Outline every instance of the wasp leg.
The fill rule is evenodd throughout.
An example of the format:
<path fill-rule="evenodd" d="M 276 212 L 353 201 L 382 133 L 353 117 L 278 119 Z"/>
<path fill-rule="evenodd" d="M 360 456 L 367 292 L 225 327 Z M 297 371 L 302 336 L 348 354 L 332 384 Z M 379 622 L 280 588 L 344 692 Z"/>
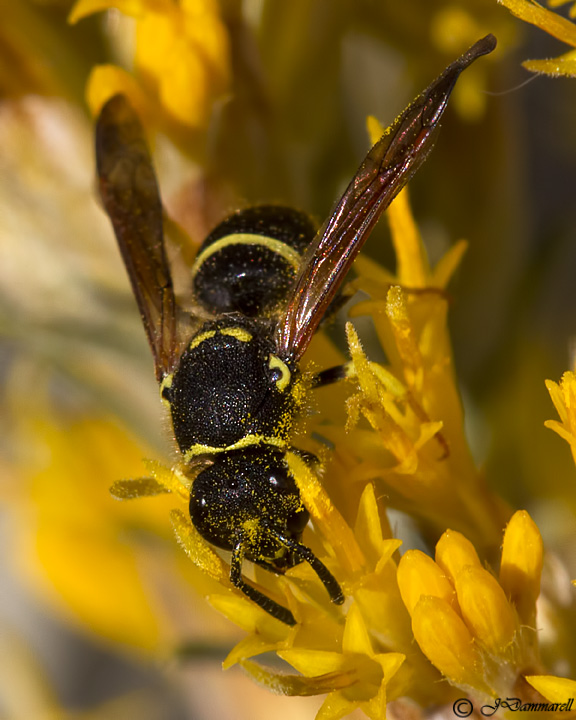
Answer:
<path fill-rule="evenodd" d="M 352 364 L 351 362 L 347 362 L 347 363 L 327 369 L 316 374 L 312 378 L 312 387 L 316 388 L 331 384 L 350 377 L 354 376 Z"/>
<path fill-rule="evenodd" d="M 274 532 L 275 537 L 286 547 L 301 559 L 310 565 L 327 590 L 332 602 L 339 605 L 343 603 L 345 598 L 340 585 L 324 564 L 317 558 L 310 548 L 303 544 L 279 534 L 281 533 Z"/>
<path fill-rule="evenodd" d="M 243 541 L 241 539 L 235 546 L 232 552 L 230 568 L 230 580 L 232 584 L 246 595 L 252 601 L 272 616 L 287 625 L 292 626 L 296 625 L 296 621 L 293 615 L 289 610 L 268 597 L 242 579 Z"/>

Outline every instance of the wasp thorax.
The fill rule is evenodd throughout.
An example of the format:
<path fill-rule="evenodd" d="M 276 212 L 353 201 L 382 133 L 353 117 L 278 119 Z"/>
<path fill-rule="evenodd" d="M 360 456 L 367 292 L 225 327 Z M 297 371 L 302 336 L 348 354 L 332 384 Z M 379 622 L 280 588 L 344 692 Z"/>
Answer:
<path fill-rule="evenodd" d="M 299 375 L 290 371 L 284 362 L 272 355 L 273 346 L 257 321 L 244 318 L 230 318 L 206 324 L 194 338 L 183 355 L 169 383 L 164 384 L 162 392 L 170 406 L 176 439 L 187 462 L 199 454 L 210 454 L 213 450 L 263 442 L 271 438 L 287 440 L 298 401 L 293 391 Z"/>

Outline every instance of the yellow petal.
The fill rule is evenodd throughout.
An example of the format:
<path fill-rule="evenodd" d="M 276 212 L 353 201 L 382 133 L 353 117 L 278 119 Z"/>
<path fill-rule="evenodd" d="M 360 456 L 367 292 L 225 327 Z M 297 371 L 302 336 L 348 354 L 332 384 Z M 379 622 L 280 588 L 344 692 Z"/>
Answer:
<path fill-rule="evenodd" d="M 362 703 L 361 707 L 371 720 L 385 720 L 387 707 L 387 686 L 391 679 L 397 672 L 405 660 L 405 656 L 399 653 L 387 653 L 378 655 L 374 658 L 380 664 L 383 674 L 377 693 L 367 701 Z"/>
<path fill-rule="evenodd" d="M 209 118 L 213 102 L 225 91 L 229 81 L 229 54 L 227 33 L 218 16 L 218 5 L 207 0 L 197 0 L 192 4 L 172 4 L 158 12 L 147 12 L 137 24 L 135 66 L 142 77 L 146 78 L 150 89 L 159 95 L 163 108 L 180 123 L 194 128 L 204 126 Z"/>
<path fill-rule="evenodd" d="M 375 573 L 378 574 L 382 573 L 387 565 L 391 560 L 394 553 L 399 549 L 402 544 L 402 541 L 397 539 L 391 539 L 384 542 L 382 549 L 382 552 L 375 568 Z"/>
<path fill-rule="evenodd" d="M 567 430 L 566 426 L 557 421 L 553 420 L 549 420 L 544 422 L 544 426 L 552 430 L 557 433 L 560 437 L 570 444 L 573 449 L 576 444 L 576 436 L 572 431 Z"/>
<path fill-rule="evenodd" d="M 396 673 L 405 660 L 405 656 L 399 653 L 377 654 L 376 659 L 382 667 L 383 673 L 383 678 L 381 682 L 377 693 L 366 702 L 362 703 L 361 707 L 371 720 L 385 720 L 386 716 L 387 694 L 387 686 L 391 679 Z"/>
<path fill-rule="evenodd" d="M 212 578 L 220 582 L 225 582 L 228 577 L 228 571 L 226 565 L 199 534 L 194 527 L 189 519 L 179 510 L 173 510 L 170 515 L 174 531 L 180 544 L 195 565 Z"/>
<path fill-rule="evenodd" d="M 381 299 L 386 296 L 383 292 L 387 290 L 388 286 L 397 281 L 395 275 L 384 268 L 378 263 L 370 258 L 361 254 L 356 258 L 354 266 L 360 280 L 356 281 L 352 281 L 354 286 L 365 287 L 369 295 L 376 299 Z M 350 311 L 350 316 L 354 317 L 354 312 L 356 305 Z"/>
<path fill-rule="evenodd" d="M 390 321 L 397 348 L 404 367 L 404 375 L 409 387 L 420 388 L 423 363 L 408 312 L 405 294 L 400 286 L 393 286 L 388 291 L 386 303 L 386 315 Z"/>
<path fill-rule="evenodd" d="M 576 47 L 576 26 L 572 23 L 559 15 L 543 7 L 532 0 L 498 0 L 498 2 L 508 8 L 514 15 L 527 22 L 537 26 L 544 30 L 551 35 L 566 43 Z"/>
<path fill-rule="evenodd" d="M 368 362 L 357 334 L 352 324 L 347 322 L 346 331 L 349 349 L 356 374 L 361 390 L 361 395 L 350 398 L 348 402 L 348 412 L 353 418 L 361 410 L 372 426 L 380 435 L 383 445 L 396 459 L 399 464 L 392 469 L 395 473 L 410 474 L 414 473 L 418 465 L 418 456 L 414 443 L 398 422 L 402 419 L 399 412 L 394 403 L 395 398 L 390 397 L 388 393 L 390 387 L 385 374 L 378 372 L 377 364 Z"/>
<path fill-rule="evenodd" d="M 526 676 L 525 678 L 529 684 L 533 686 L 540 694 L 552 703 L 567 703 L 572 699 L 576 698 L 576 681 L 566 678 L 551 676 Z"/>
<path fill-rule="evenodd" d="M 274 637 L 264 637 L 259 633 L 254 633 L 246 636 L 232 649 L 222 664 L 223 669 L 228 669 L 234 665 L 254 656 L 277 650 L 279 646 L 281 647 L 283 643 Z M 211 600 L 216 599 L 216 596 L 211 596 Z M 214 606 L 218 607 L 218 600 Z M 231 617 L 237 617 L 233 613 Z"/>
<path fill-rule="evenodd" d="M 370 656 L 374 654 L 369 634 L 361 612 L 357 604 L 353 604 L 348 611 L 342 644 L 344 653 L 359 654 Z"/>
<path fill-rule="evenodd" d="M 436 562 L 449 577 L 454 581 L 458 575 L 465 566 L 475 566 L 482 567 L 475 549 L 471 542 L 459 532 L 451 530 L 447 530 L 442 535 L 436 546 L 435 553 Z"/>
<path fill-rule="evenodd" d="M 327 494 L 316 475 L 300 456 L 289 452 L 286 455 L 288 465 L 295 478 L 302 496 L 303 501 L 315 524 L 326 538 L 343 568 L 351 572 L 360 570 L 365 564 L 365 559 L 351 529 L 331 502 Z"/>
<path fill-rule="evenodd" d="M 146 98 L 139 84 L 134 77 L 124 70 L 114 65 L 101 65 L 93 68 L 87 82 L 86 95 L 87 103 L 93 116 L 97 116 L 105 102 L 115 95 L 120 93 L 126 95 L 139 116 L 148 125 L 148 121 L 151 115 L 149 102 Z"/>
<path fill-rule="evenodd" d="M 452 682 L 483 689 L 483 664 L 472 635 L 462 619 L 444 599 L 423 595 L 414 608 L 412 619 L 412 626 L 415 638 L 424 653 L 436 668 Z"/>
<path fill-rule="evenodd" d="M 412 615 L 416 606 L 422 595 L 438 597 L 451 604 L 455 597 L 455 591 L 453 586 L 447 578 L 445 572 L 428 556 L 418 550 L 408 550 L 401 559 L 398 568 L 397 579 L 402 599 L 408 611 Z"/>
<path fill-rule="evenodd" d="M 379 513 L 375 495 L 374 486 L 370 483 L 365 487 L 361 497 L 357 516 L 354 531 L 357 541 L 367 557 L 372 560 L 372 564 L 375 565 L 381 553 L 384 541 L 383 539 Z"/>
<path fill-rule="evenodd" d="M 480 567 L 474 566 L 468 566 L 461 571 L 456 579 L 456 591 L 463 619 L 476 637 L 489 652 L 496 655 L 503 655 L 512 643 L 517 631 L 517 626 L 515 614 L 497 580 L 487 571 Z"/>
<path fill-rule="evenodd" d="M 546 380 L 545 383 L 547 389 L 551 397 L 553 403 L 561 419 L 562 423 L 567 423 L 568 419 L 568 415 L 564 398 L 564 394 L 560 383 L 557 383 L 550 380 Z M 567 373 L 563 376 L 566 377 Z"/>
<path fill-rule="evenodd" d="M 317 714 L 315 720 L 339 720 L 351 714 L 358 707 L 359 702 L 355 701 L 351 701 L 346 698 L 343 693 L 331 693 L 325 700 Z"/>
<path fill-rule="evenodd" d="M 270 691 L 276 694 L 290 696 L 309 696 L 327 693 L 349 684 L 349 678 L 347 674 L 330 674 L 326 676 L 315 677 L 311 678 L 271 671 L 257 663 L 247 661 L 240 664 L 252 679 Z"/>
<path fill-rule="evenodd" d="M 576 77 L 576 57 L 570 57 L 562 56 L 554 59 L 532 60 L 527 60 L 522 63 L 523 67 L 533 72 L 546 74 L 555 77 L 563 76 L 564 77 Z"/>
<path fill-rule="evenodd" d="M 392 555 L 401 546 L 401 541 L 393 539 L 384 540 L 381 525 L 382 520 L 376 499 L 373 483 L 368 483 L 363 491 L 360 502 L 354 530 L 354 534 L 360 547 L 373 567 L 380 566 L 388 562 Z M 387 535 L 391 534 L 388 524 L 386 530 Z M 385 515 L 383 520 L 387 523 Z"/>
<path fill-rule="evenodd" d="M 332 673 L 336 673 L 342 670 L 344 663 L 344 658 L 343 654 L 338 652 L 314 650 L 301 648 L 281 651 L 277 654 L 305 676 L 312 677 Z"/>
<path fill-rule="evenodd" d="M 280 632 L 284 638 L 291 632 L 291 628 L 273 617 L 238 591 L 224 590 L 220 593 L 210 595 L 206 598 L 216 610 L 247 632 L 255 634 L 264 638 L 276 638 Z M 232 659 L 227 658 L 228 665 L 232 664 Z M 240 658 L 235 656 L 234 661 L 239 662 Z"/>
<path fill-rule="evenodd" d="M 386 720 L 387 701 L 386 684 L 382 682 L 376 695 L 366 702 L 363 702 L 360 707 L 370 720 Z"/>
<path fill-rule="evenodd" d="M 373 116 L 368 116 L 366 123 L 367 130 L 372 144 L 376 144 L 386 131 L 383 125 Z"/>
<path fill-rule="evenodd" d="M 437 263 L 433 271 L 430 285 L 441 288 L 445 288 L 459 265 L 468 247 L 467 240 L 461 240 L 452 245 Z"/>
<path fill-rule="evenodd" d="M 419 288 L 424 287 L 429 283 L 430 269 L 427 254 L 418 228 L 413 218 L 409 202 L 408 187 L 405 187 L 398 195 L 388 209 L 386 214 L 390 227 L 397 260 L 397 275 L 399 283 L 409 288 Z"/>
<path fill-rule="evenodd" d="M 511 519 L 506 529 L 504 536 L 500 574 L 500 584 L 512 602 L 516 605 L 519 615 L 523 622 L 530 624 L 534 623 L 536 610 L 535 604 L 540 592 L 540 584 L 543 561 L 543 545 L 541 536 L 537 527 L 526 511 L 517 511 Z"/>

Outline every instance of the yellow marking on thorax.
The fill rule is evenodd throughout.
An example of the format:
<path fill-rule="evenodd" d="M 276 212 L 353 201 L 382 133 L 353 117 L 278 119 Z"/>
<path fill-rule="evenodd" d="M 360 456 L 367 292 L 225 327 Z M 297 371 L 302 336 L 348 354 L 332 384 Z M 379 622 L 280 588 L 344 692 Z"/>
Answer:
<path fill-rule="evenodd" d="M 207 331 L 196 336 L 192 339 L 189 345 L 189 349 L 193 349 L 199 346 L 202 342 L 216 335 L 216 331 L 214 330 L 211 331 Z"/>
<path fill-rule="evenodd" d="M 174 376 L 172 372 L 164 377 L 160 385 L 160 391 L 161 401 L 171 410 L 171 404 L 163 395 L 165 389 L 170 389 L 172 386 Z"/>
<path fill-rule="evenodd" d="M 289 369 L 286 365 L 281 359 L 274 355 L 270 355 L 269 362 L 269 369 L 279 369 L 281 373 L 281 377 L 275 381 L 275 383 L 279 391 L 283 392 L 288 385 L 291 379 L 291 373 Z"/>
<path fill-rule="evenodd" d="M 236 450 L 261 444 L 270 445 L 282 448 L 287 448 L 287 443 L 279 437 L 269 437 L 261 435 L 246 435 L 234 444 L 224 447 L 217 447 L 200 444 L 193 445 L 185 452 L 184 457 L 185 462 L 189 462 L 196 456 L 207 454 L 214 454 Z"/>
<path fill-rule="evenodd" d="M 248 233 L 235 233 L 226 236 L 216 241 L 210 245 L 197 256 L 191 268 L 191 276 L 194 277 L 202 264 L 207 258 L 225 248 L 232 245 L 255 245 L 264 247 L 279 255 L 296 270 L 299 268 L 301 261 L 301 256 L 296 250 L 280 240 L 260 235 Z"/>
<path fill-rule="evenodd" d="M 228 328 L 224 328 L 220 330 L 220 334 L 232 336 L 242 342 L 250 342 L 253 338 L 252 334 L 242 328 L 236 327 L 232 327 Z"/>

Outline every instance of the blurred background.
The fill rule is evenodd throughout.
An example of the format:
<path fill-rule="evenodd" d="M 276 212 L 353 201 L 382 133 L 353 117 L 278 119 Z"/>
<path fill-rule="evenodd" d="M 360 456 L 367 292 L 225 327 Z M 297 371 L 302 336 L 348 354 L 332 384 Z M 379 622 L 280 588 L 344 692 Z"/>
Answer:
<path fill-rule="evenodd" d="M 92 67 L 109 63 L 138 70 L 137 19 L 126 16 L 148 2 L 86 3 L 93 11 L 118 7 L 67 22 L 73 3 L 66 0 L 0 0 L 0 464 L 0 718 L 31 720 L 54 717 L 169 719 L 311 718 L 321 701 L 313 698 L 278 698 L 256 687 L 236 669 L 222 673 L 221 662 L 241 634 L 201 600 L 205 582 L 177 548 L 166 516 L 171 502 L 160 498 L 118 505 L 107 492 L 114 480 L 146 474 L 141 458 L 174 461 L 168 424 L 161 414 L 150 354 L 109 224 L 97 203 L 93 159 L 93 122 L 85 97 Z M 566 78 L 535 77 L 520 66 L 523 59 L 559 56 L 567 48 L 540 30 L 523 23 L 495 2 L 423 0 L 388 3 L 372 0 L 223 0 L 211 3 L 227 39 L 227 80 L 194 127 L 167 115 L 158 118 L 154 142 L 163 196 L 169 210 L 196 243 L 232 208 L 261 201 L 291 204 L 323 221 L 367 151 L 366 117 L 373 114 L 386 126 L 452 60 L 489 31 L 499 37 L 498 49 L 461 76 L 435 149 L 410 186 L 413 208 L 433 264 L 460 237 L 469 240 L 468 252 L 450 290 L 452 339 L 471 446 L 490 483 L 512 506 L 527 509 L 541 529 L 546 544 L 575 577 L 576 476 L 568 445 L 542 424 L 557 415 L 543 382 L 574 368 L 576 325 L 576 82 Z M 394 259 L 385 223 L 380 223 L 364 251 L 393 270 Z M 569 4 L 556 10 L 568 18 Z M 186 644 L 185 661 L 176 651 Z"/>

